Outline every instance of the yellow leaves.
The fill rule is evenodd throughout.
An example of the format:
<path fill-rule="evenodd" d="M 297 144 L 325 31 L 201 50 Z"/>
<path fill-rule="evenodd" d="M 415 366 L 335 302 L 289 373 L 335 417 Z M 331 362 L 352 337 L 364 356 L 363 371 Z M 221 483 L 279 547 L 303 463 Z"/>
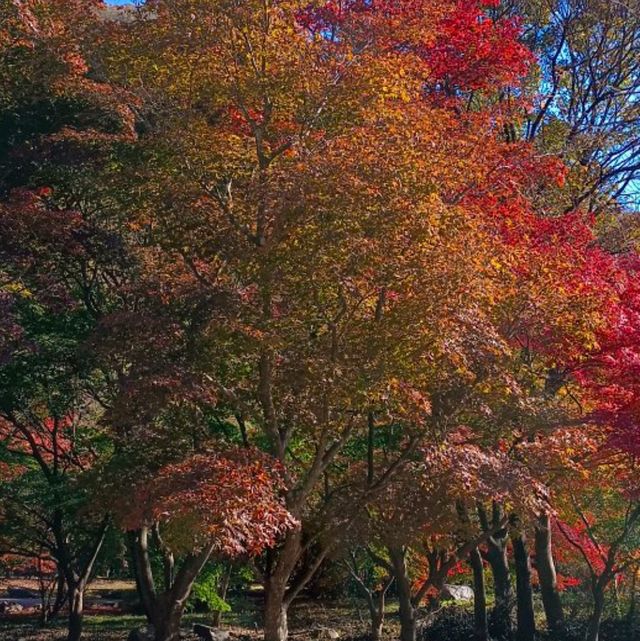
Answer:
<path fill-rule="evenodd" d="M 21 283 L 17 281 L 12 281 L 3 284 L 1 290 L 10 294 L 14 294 L 22 298 L 33 298 L 33 294 L 26 286 Z"/>

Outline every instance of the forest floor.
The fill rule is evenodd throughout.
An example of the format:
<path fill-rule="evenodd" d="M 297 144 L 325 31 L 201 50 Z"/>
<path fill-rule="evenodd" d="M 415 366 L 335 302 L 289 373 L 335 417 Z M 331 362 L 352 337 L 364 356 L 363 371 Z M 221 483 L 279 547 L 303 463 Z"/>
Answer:
<path fill-rule="evenodd" d="M 331 635 L 334 630 L 340 635 L 340 639 L 364 639 L 367 631 L 366 612 L 362 611 L 363 621 L 359 620 L 357 614 L 350 608 L 313 604 L 301 604 L 291 612 L 290 628 L 292 641 L 331 641 Z M 125 641 L 131 629 L 144 626 L 146 622 L 144 616 L 124 615 L 111 615 L 87 616 L 85 620 L 85 632 L 83 636 L 86 641 Z M 0 620 L 0 640 L 5 641 L 63 641 L 66 637 L 65 633 L 64 618 L 45 629 L 38 626 L 35 620 Z M 223 620 L 221 627 L 229 631 L 231 639 L 246 641 L 257 641 L 262 638 L 262 631 L 255 625 L 249 625 L 237 619 L 255 618 L 257 623 L 258 612 L 245 611 L 235 614 L 231 613 Z M 197 637 L 189 632 L 194 622 L 210 624 L 208 615 L 198 614 L 186 614 L 183 620 L 184 641 L 197 641 Z M 389 640 L 395 638 L 397 623 L 391 619 L 387 627 Z"/>
<path fill-rule="evenodd" d="M 368 629 L 368 613 L 365 602 L 355 599 L 342 599 L 338 601 L 321 601 L 300 599 L 290 610 L 290 634 L 292 641 L 331 641 L 333 631 L 337 632 L 341 640 L 365 639 Z M 262 638 L 260 604 L 260 599 L 249 596 L 241 596 L 231 599 L 233 611 L 225 614 L 221 626 L 229 632 L 232 640 L 254 641 Z M 84 640 L 89 641 L 125 641 L 131 629 L 146 625 L 145 616 L 119 613 L 89 614 L 85 617 L 85 629 Z M 35 616 L 22 616 L 4 620 L 0 614 L 0 641 L 63 641 L 65 637 L 65 617 L 45 628 L 40 627 Z M 128 602 L 135 596 L 135 587 L 132 582 L 105 580 L 98 580 L 93 582 L 87 594 L 87 603 L 97 603 L 119 594 Z M 37 591 L 38 585 L 35 580 L 23 579 L 0 579 L 0 602 L 10 588 L 24 588 Z M 184 615 L 183 626 L 185 641 L 196 641 L 197 637 L 190 634 L 193 623 L 210 624 L 210 615 L 190 613 Z M 395 638 L 398 625 L 391 614 L 387 627 L 389 640 Z"/>

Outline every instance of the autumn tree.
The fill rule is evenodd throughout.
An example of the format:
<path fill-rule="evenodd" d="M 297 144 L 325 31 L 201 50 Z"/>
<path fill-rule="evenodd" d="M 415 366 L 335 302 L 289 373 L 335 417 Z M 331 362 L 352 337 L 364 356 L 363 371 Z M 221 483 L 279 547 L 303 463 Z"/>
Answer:
<path fill-rule="evenodd" d="M 124 527 L 130 532 L 136 579 L 148 619 L 153 626 L 156 641 L 173 641 L 179 638 L 180 620 L 195 581 L 202 568 L 212 556 L 223 559 L 254 556 L 275 543 L 285 531 L 298 527 L 284 507 L 279 496 L 283 484 L 278 466 L 266 456 L 245 448 L 207 454 L 198 454 L 177 464 L 164 467 L 151 478 L 141 482 L 128 501 L 114 501 L 114 510 Z M 165 559 L 161 583 L 155 578 L 150 557 L 151 538 Z"/>
<path fill-rule="evenodd" d="M 203 308 L 191 339 L 201 356 L 198 366 L 210 381 L 210 392 L 248 441 L 263 444 L 284 466 L 288 508 L 304 527 L 288 534 L 282 547 L 271 552 L 265 575 L 266 590 L 265 635 L 270 640 L 287 636 L 286 609 L 332 546 L 325 546 L 307 572 L 289 581 L 308 544 L 305 526 L 327 510 L 318 481 L 340 474 L 339 458 L 347 443 L 391 423 L 401 430 L 394 459 L 367 472 L 370 486 L 360 505 L 382 489 L 430 429 L 444 429 L 464 390 L 459 372 L 481 367 L 483 356 L 498 349 L 484 337 L 491 324 L 482 314 L 495 287 L 492 268 L 483 257 L 491 254 L 494 238 L 460 199 L 505 158 L 491 158 L 492 117 L 479 115 L 467 121 L 455 109 L 457 90 L 466 83 L 480 90 L 515 81 L 531 59 L 515 40 L 518 31 L 512 23 L 484 20 L 481 7 L 424 3 L 300 7 L 298 3 L 236 4 L 173 1 L 149 3 L 132 23 L 109 24 L 99 52 L 109 78 L 141 96 L 148 130 L 140 142 L 150 155 L 143 198 L 130 223 L 148 231 L 161 253 L 146 252 L 150 268 L 165 277 L 162 287 L 175 291 L 206 291 L 218 301 L 208 318 Z M 460 62 L 480 42 L 484 53 Z M 476 22 L 468 42 L 461 34 Z"/>

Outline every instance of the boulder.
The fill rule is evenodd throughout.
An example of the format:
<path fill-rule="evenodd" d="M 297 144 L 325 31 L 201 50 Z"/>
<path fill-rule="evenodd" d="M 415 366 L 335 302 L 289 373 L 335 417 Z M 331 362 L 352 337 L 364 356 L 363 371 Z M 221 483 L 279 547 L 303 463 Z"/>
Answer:
<path fill-rule="evenodd" d="M 441 598 L 444 600 L 452 600 L 456 601 L 469 600 L 473 600 L 474 596 L 474 592 L 471 587 L 464 585 L 459 585 L 445 584 L 441 592 Z"/>
<path fill-rule="evenodd" d="M 154 641 L 155 632 L 152 626 L 145 627 L 137 628 L 131 630 L 128 636 L 127 641 Z"/>
<path fill-rule="evenodd" d="M 0 613 L 5 614 L 16 614 L 21 612 L 25 609 L 20 603 L 4 601 L 0 601 Z"/>
<path fill-rule="evenodd" d="M 230 641 L 230 635 L 228 631 L 196 623 L 193 626 L 193 632 L 204 641 Z"/>
<path fill-rule="evenodd" d="M 320 628 L 317 632 L 316 639 L 323 641 L 336 641 L 341 637 L 340 632 L 334 629 L 330 628 Z"/>

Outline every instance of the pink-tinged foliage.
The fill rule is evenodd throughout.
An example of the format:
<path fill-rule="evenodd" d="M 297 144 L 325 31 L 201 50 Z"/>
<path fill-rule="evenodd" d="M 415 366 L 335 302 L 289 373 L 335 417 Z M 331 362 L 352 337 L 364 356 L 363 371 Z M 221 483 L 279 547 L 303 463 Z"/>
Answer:
<path fill-rule="evenodd" d="M 182 462 L 164 467 L 149 481 L 136 488 L 121 517 L 122 525 L 129 530 L 158 522 L 163 525 L 165 540 L 176 550 L 188 551 L 214 543 L 216 553 L 230 557 L 258 554 L 267 547 L 274 545 L 280 536 L 298 525 L 287 510 L 280 496 L 284 486 L 279 464 L 268 456 L 253 449 L 238 449 L 217 453 L 194 455 Z"/>

